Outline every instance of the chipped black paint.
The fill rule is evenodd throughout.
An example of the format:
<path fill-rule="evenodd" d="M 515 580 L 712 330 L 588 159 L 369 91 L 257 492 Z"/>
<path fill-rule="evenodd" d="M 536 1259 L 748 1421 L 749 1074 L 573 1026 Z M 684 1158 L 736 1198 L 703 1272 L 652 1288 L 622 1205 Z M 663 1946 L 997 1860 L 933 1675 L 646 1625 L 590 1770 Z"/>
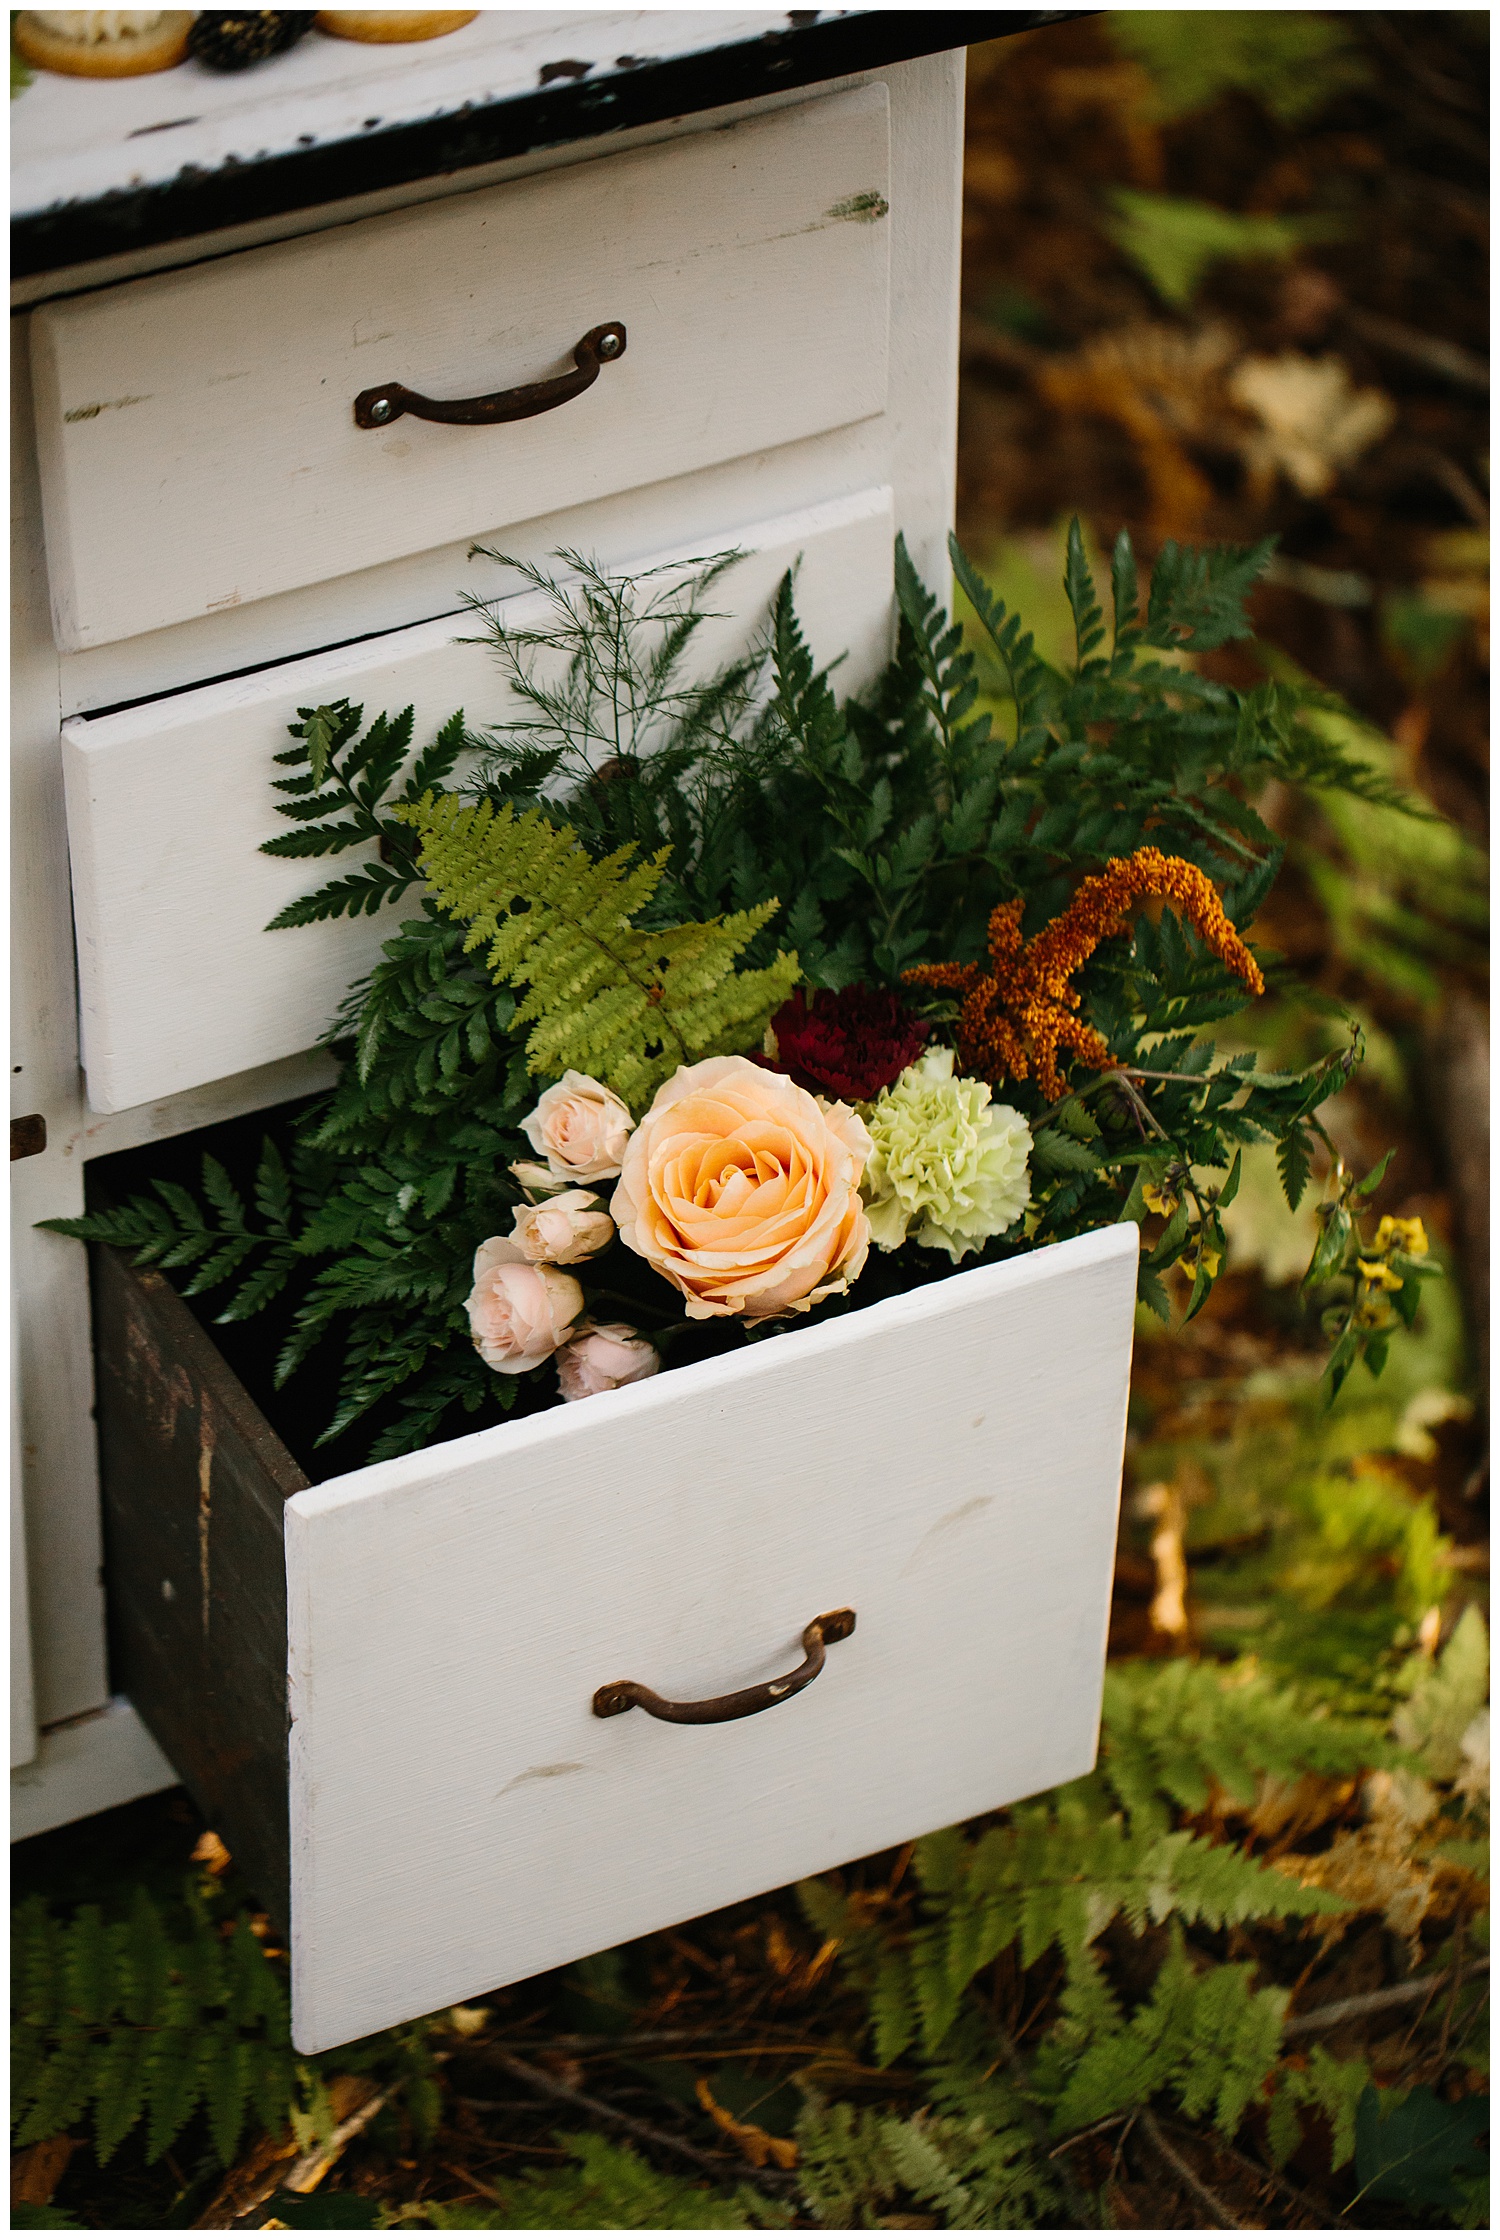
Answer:
<path fill-rule="evenodd" d="M 430 178 L 445 176 L 509 157 L 604 135 L 1013 33 L 1090 11 L 869 11 L 797 27 L 663 61 L 629 58 L 526 94 L 379 129 L 372 119 L 362 136 L 223 164 L 216 171 L 185 165 L 174 179 L 17 215 L 12 222 L 12 277 L 21 279 Z"/>

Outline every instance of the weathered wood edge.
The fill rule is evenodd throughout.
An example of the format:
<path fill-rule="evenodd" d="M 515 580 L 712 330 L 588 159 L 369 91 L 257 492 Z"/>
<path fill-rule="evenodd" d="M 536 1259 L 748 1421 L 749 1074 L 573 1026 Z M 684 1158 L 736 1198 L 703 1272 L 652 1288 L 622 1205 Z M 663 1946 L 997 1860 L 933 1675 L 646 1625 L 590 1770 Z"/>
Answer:
<path fill-rule="evenodd" d="M 11 225 L 12 278 L 18 280 L 81 266 L 95 260 L 456 172 L 546 147 L 562 145 L 805 86 L 1061 21 L 1092 11 L 939 11 L 870 9 L 811 24 L 793 15 L 782 28 L 752 39 L 549 86 L 475 107 L 406 121 L 318 147 L 225 163 L 215 171 L 193 168 L 164 183 L 116 189 L 94 198 L 16 214 Z"/>
<path fill-rule="evenodd" d="M 111 1247 L 92 1250 L 98 1423 L 112 1684 L 130 1699 L 267 1910 L 285 1928 L 289 1904 L 284 1503 L 311 1483 L 164 1275 L 134 1268 Z"/>

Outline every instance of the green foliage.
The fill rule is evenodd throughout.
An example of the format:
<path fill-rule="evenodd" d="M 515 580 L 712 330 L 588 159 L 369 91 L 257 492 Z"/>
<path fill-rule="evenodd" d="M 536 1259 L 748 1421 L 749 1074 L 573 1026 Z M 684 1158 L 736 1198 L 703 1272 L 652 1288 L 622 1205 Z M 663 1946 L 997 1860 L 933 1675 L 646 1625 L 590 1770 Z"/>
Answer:
<path fill-rule="evenodd" d="M 1167 121 L 1202 111 L 1226 92 L 1246 93 L 1283 126 L 1302 123 L 1339 94 L 1366 81 L 1368 68 L 1344 25 L 1324 15 L 1302 10 L 1217 11 L 1113 11 L 1106 20 L 1114 46 L 1143 65 L 1154 83 L 1154 114 Z"/>
<path fill-rule="evenodd" d="M 1401 801 L 1389 777 L 1302 714 L 1307 688 L 1275 679 L 1239 693 L 1182 662 L 1249 634 L 1243 604 L 1271 548 L 1163 549 L 1143 609 L 1128 537 L 1113 552 L 1109 625 L 1076 522 L 1063 568 L 1074 652 L 1061 667 L 1041 660 L 1030 634 L 952 546 L 979 640 L 971 646 L 896 546 L 896 658 L 872 693 L 841 704 L 801 635 L 789 572 L 759 641 L 701 681 L 690 670 L 712 591 L 737 555 L 623 580 L 565 552 L 566 580 L 523 566 L 544 620 L 519 630 L 473 600 L 520 715 L 479 735 L 457 714 L 413 757 L 411 712 L 370 722 L 346 702 L 301 711 L 276 784 L 289 830 L 266 844 L 272 853 L 309 857 L 364 850 L 365 862 L 282 912 L 278 927 L 415 902 L 328 1031 L 342 1068 L 335 1091 L 269 1142 L 249 1189 L 208 1159 L 200 1198 L 177 1182 L 50 1226 L 187 1276 L 193 1293 L 230 1287 L 221 1320 L 274 1308 L 285 1324 L 278 1383 L 329 1342 L 342 1354 L 325 1444 L 361 1424 L 374 1459 L 503 1417 L 518 1390 L 473 1353 L 465 1309 L 476 1246 L 508 1228 L 520 1193 L 509 1172 L 538 1083 L 572 1068 L 606 1079 L 637 1111 L 682 1061 L 752 1049 L 793 984 L 895 983 L 912 962 L 979 957 L 994 907 L 1022 895 L 1028 937 L 1065 906 L 1080 874 L 1151 840 L 1216 880 L 1232 921 L 1248 930 L 1278 871 L 1281 850 L 1250 803 L 1269 778 L 1391 810 Z M 1031 1082 L 1004 1085 L 1034 1128 L 1032 1247 L 1128 1218 L 1142 1225 L 1141 1298 L 1165 1317 L 1174 1268 L 1188 1278 L 1187 1315 L 1199 1312 L 1220 1265 L 1245 1144 L 1277 1145 L 1291 1198 L 1306 1184 L 1319 1104 L 1350 1077 L 1360 1046 L 1278 1074 L 1240 1048 L 1220 1059 L 1207 1029 L 1244 1011 L 1245 989 L 1170 911 L 1101 946 L 1076 977 L 1083 1011 L 1119 1061 L 1049 1110 Z M 1386 1326 L 1350 1276 L 1355 1349 L 1378 1367 Z M 677 1301 L 632 1264 L 630 1287 L 672 1327 Z M 468 757 L 464 792 L 444 784 Z M 952 1005 L 929 1005 L 940 1032 Z"/>
<path fill-rule="evenodd" d="M 1487 2175 L 1490 2154 L 1480 2142 L 1490 2129 L 1489 2098 L 1468 2098 L 1453 2102 L 1440 2099 L 1428 2086 L 1420 2085 L 1401 2095 L 1380 2093 L 1370 2085 L 1360 2101 L 1357 2120 L 1356 2170 L 1363 2194 L 1375 2200 L 1394 2200 L 1410 2208 L 1455 2209 L 1461 2204 L 1463 2180 Z"/>
<path fill-rule="evenodd" d="M 1251 1966 L 1227 1963 L 1196 1970 L 1189 1959 L 1179 1926 L 1174 1923 L 1168 1953 L 1149 1993 L 1128 2019 L 1101 2016 L 1099 1962 L 1086 1950 L 1070 1955 L 1070 1983 L 1062 1998 L 1062 2017 L 1034 2071 L 1037 2086 L 1053 2103 L 1052 2128 L 1063 2137 L 1168 2091 L 1189 2118 L 1210 2116 L 1217 2129 L 1232 2138 L 1278 2057 L 1287 1993 L 1273 1988 L 1253 1990 Z M 1080 1999 L 1069 1996 L 1080 1977 L 1086 1986 Z"/>
<path fill-rule="evenodd" d="M 1327 218 L 1238 214 L 1200 200 L 1172 197 L 1137 189 L 1119 188 L 1112 195 L 1117 214 L 1109 229 L 1117 245 L 1146 276 L 1163 300 L 1176 308 L 1189 304 L 1206 272 L 1218 263 L 1253 261 L 1285 262 L 1306 244 L 1336 237 L 1343 230 L 1337 220 Z"/>
<path fill-rule="evenodd" d="M 12 2010 L 11 2069 L 13 2144 L 17 2150 L 86 2123 L 96 2163 L 106 2165 L 133 2134 L 147 2163 L 159 2162 L 194 2120 L 202 2123 L 212 2155 L 227 2168 L 249 2127 L 296 2137 L 305 2148 L 328 2138 L 336 2127 L 322 2067 L 354 2074 L 375 2072 L 390 2081 L 418 2137 L 431 2138 L 438 2111 L 436 2079 L 425 2025 L 413 2024 L 343 2048 L 321 2062 L 298 2057 L 291 2048 L 284 1969 L 268 1956 L 245 1910 L 235 1908 L 226 1890 L 205 1878 L 188 1878 L 177 1904 L 162 1904 L 141 1886 L 107 1904 L 84 1903 L 65 1916 L 34 1895 L 12 1910 L 11 1922 Z M 71 2221 L 53 2212 L 43 2222 Z"/>
<path fill-rule="evenodd" d="M 1304 1772 L 1343 1777 L 1390 1762 L 1391 1752 L 1375 1722 L 1328 1716 L 1326 1705 L 1307 1711 L 1296 1692 L 1255 1671 L 1176 1659 L 1162 1663 L 1117 1663 L 1106 1672 L 1100 1774 L 1128 1815 L 1132 1832 L 1165 1833 L 1176 1813 L 1201 1814 L 1218 1794 L 1233 1806 L 1251 1807 L 1263 1778 L 1292 1781 Z"/>
<path fill-rule="evenodd" d="M 1337 2061 L 1321 2044 L 1314 2044 L 1304 2068 L 1286 2065 L 1279 2070 L 1266 2112 L 1267 2139 L 1274 2167 L 1281 2168 L 1302 2141 L 1301 2110 L 1321 2115 L 1330 2130 L 1330 2166 L 1338 2171 L 1354 2156 L 1359 2105 L 1369 2086 L 1369 2069 L 1363 2060 Z"/>
<path fill-rule="evenodd" d="M 1388 1716 L 1399 1687 L 1399 1639 L 1409 1639 L 1428 1609 L 1443 1601 L 1451 1579 L 1444 1565 L 1445 1548 L 1431 1502 L 1414 1497 L 1395 1477 L 1371 1468 L 1356 1473 L 1300 1457 L 1288 1467 L 1284 1442 L 1269 1444 L 1259 1463 L 1268 1474 L 1281 1469 L 1273 1503 L 1261 1498 L 1226 1510 L 1222 1529 L 1254 1536 L 1249 1550 L 1216 1564 L 1209 1639 L 1222 1648 L 1251 1648 L 1261 1669 L 1349 1713 Z"/>
<path fill-rule="evenodd" d="M 771 2206 L 746 2193 L 727 2197 L 701 2183 L 656 2171 L 632 2146 L 586 2133 L 558 2136 L 569 2157 L 569 2166 L 555 2170 L 531 2171 L 498 2185 L 493 2209 L 423 2202 L 408 2211 L 402 2222 L 423 2222 L 437 2229 L 646 2230 L 751 2229 L 753 2211 Z"/>
<path fill-rule="evenodd" d="M 1343 1904 L 1185 1829 L 1159 1834 L 1137 1831 L 1082 1785 L 1048 1803 L 1015 1808 L 1006 1823 L 969 1840 L 953 1829 L 922 1840 L 912 1861 L 923 1898 L 918 1923 L 893 1940 L 862 1920 L 859 1909 L 827 1882 L 804 1885 L 799 1895 L 819 1932 L 839 1939 L 845 1964 L 869 1995 L 877 2058 L 888 2065 L 917 2040 L 929 2056 L 939 2051 L 958 2018 L 967 1989 L 1001 1952 L 1015 1943 L 1021 1967 L 1029 1968 L 1055 1943 L 1072 1964 L 1120 1916 L 1136 1931 L 1171 1918 L 1218 1927 L 1253 1919 L 1303 1917 L 1343 1911 Z"/>
<path fill-rule="evenodd" d="M 1435 1665 L 1427 1669 L 1392 1721 L 1396 1739 L 1420 1759 L 1429 1777 L 1440 1782 L 1451 1782 L 1461 1769 L 1463 1736 L 1489 1699 L 1489 1647 L 1487 1629 L 1478 1608 L 1467 1606 Z"/>
<path fill-rule="evenodd" d="M 441 909 L 468 926 L 465 951 L 488 944 L 487 966 L 495 979 L 528 986 L 515 1020 L 531 1027 L 525 1054 L 530 1072 L 553 1079 L 572 1067 L 602 1080 L 638 1112 L 679 1065 L 753 1046 L 800 976 L 797 957 L 782 955 L 765 971 L 736 971 L 733 964 L 779 907 L 775 899 L 710 923 L 640 931 L 631 923 L 646 913 L 662 877 L 668 851 L 632 866 L 628 847 L 594 863 L 567 828 L 558 830 L 536 809 L 523 812 L 431 795 L 397 814 L 420 834 L 420 865 Z"/>
<path fill-rule="evenodd" d="M 416 757 L 399 794 L 391 790 L 409 754 L 413 725 L 412 707 L 392 720 L 381 714 L 360 738 L 363 710 L 343 702 L 299 711 L 300 723 L 287 727 L 298 745 L 275 756 L 276 763 L 294 767 L 295 776 L 273 782 L 275 790 L 290 797 L 277 810 L 301 828 L 262 843 L 261 853 L 297 858 L 333 855 L 361 845 L 377 853 L 358 873 L 333 881 L 278 913 L 267 930 L 288 928 L 342 916 L 374 915 L 418 883 L 414 842 L 395 812 L 400 805 L 418 800 L 448 777 L 466 748 L 472 748 L 461 710 L 448 720 L 433 742 Z"/>
<path fill-rule="evenodd" d="M 1295 843 L 1295 857 L 1327 913 L 1334 942 L 1372 981 L 1398 998 L 1426 1005 L 1439 998 L 1444 967 L 1481 975 L 1486 968 L 1489 880 L 1486 853 L 1446 819 L 1401 815 L 1379 801 L 1343 791 L 1316 792 L 1321 835 Z M 1390 786 L 1403 774 L 1403 758 L 1394 743 L 1335 704 L 1310 704 L 1304 720 L 1335 750 Z M 1280 659 L 1276 666 L 1295 681 L 1298 674 Z"/>
<path fill-rule="evenodd" d="M 1036 2153 L 1033 2130 L 1014 2087 L 1003 2077 L 985 2073 L 984 2065 L 949 2062 L 928 2067 L 922 2080 L 928 2103 L 910 2117 L 826 2100 L 809 2090 L 797 2129 L 799 2190 L 808 2209 L 826 2228 L 845 2229 L 882 2222 L 876 2213 L 904 2195 L 935 2214 L 943 2229 L 1033 2229 L 1040 2217 L 1059 2206 L 1060 2183 Z"/>
<path fill-rule="evenodd" d="M 88 2118 L 97 2161 L 107 2163 L 129 2132 L 144 2123 L 146 2159 L 157 2160 L 201 2109 L 217 2158 L 227 2166 L 248 2120 L 277 2131 L 285 2128 L 297 2085 L 282 1984 L 244 1918 L 219 1925 L 191 1884 L 185 1899 L 185 1926 L 174 1934 L 146 1893 L 138 1892 L 127 1919 L 107 1922 L 99 1906 L 85 1905 L 63 1922 L 35 1897 L 20 1906 L 12 1920 L 13 2015 L 12 2098 L 18 2148 L 55 2135 Z"/>

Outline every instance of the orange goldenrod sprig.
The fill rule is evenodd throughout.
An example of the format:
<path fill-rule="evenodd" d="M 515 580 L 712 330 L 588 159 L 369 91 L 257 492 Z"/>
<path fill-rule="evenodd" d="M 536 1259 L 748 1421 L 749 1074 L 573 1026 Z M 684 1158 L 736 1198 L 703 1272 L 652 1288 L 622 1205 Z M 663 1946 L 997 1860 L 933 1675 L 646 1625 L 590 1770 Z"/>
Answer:
<path fill-rule="evenodd" d="M 1097 1072 L 1116 1062 L 1102 1036 L 1078 1016 L 1081 1000 L 1070 979 L 1104 940 L 1125 930 L 1132 905 L 1153 896 L 1168 901 L 1193 925 L 1210 950 L 1256 994 L 1264 992 L 1264 980 L 1255 960 L 1228 920 L 1218 894 L 1204 873 L 1187 861 L 1146 845 L 1082 881 L 1067 909 L 1024 945 L 1021 938 L 1022 900 L 997 906 L 989 922 L 990 965 L 937 964 L 912 967 L 902 976 L 909 983 L 960 994 L 963 1000 L 955 1032 L 962 1070 L 995 1083 L 1035 1075 L 1044 1095 L 1060 1100 L 1066 1093 L 1057 1058 L 1061 1049 Z"/>

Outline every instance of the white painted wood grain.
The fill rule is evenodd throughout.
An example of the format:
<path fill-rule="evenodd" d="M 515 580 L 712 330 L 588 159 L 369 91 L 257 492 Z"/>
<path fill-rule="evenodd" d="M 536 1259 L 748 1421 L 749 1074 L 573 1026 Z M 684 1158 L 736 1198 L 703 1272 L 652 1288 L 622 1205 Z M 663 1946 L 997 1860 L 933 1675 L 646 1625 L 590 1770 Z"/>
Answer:
<path fill-rule="evenodd" d="M 38 426 L 54 619 L 60 645 L 73 649 L 152 630 L 686 472 L 879 414 L 887 396 L 889 121 L 886 88 L 878 84 L 735 126 L 596 162 L 48 306 L 34 314 Z M 386 431 L 357 428 L 352 397 L 387 379 L 439 397 L 471 396 L 568 370 L 580 334 L 611 318 L 626 323 L 629 349 L 583 396 L 537 419 L 484 429 L 404 420 Z"/>
<path fill-rule="evenodd" d="M 1083 1773 L 1095 1758 L 1129 1374 L 1138 1231 L 1125 1224 L 637 1385 L 310 1488 L 288 1503 L 294 2043 L 321 2049 L 902 1841 Z M 635 1711 L 601 1722 L 589 1710 L 597 1686 L 628 1676 L 678 1698 L 721 1693 L 791 1669 L 810 1618 L 847 1604 L 858 1625 L 804 1694 L 732 1726 L 675 1728 Z"/>
<path fill-rule="evenodd" d="M 312 1046 L 404 912 L 270 934 L 263 929 L 284 905 L 360 858 L 280 859 L 258 853 L 275 828 L 272 761 L 298 708 L 345 696 L 374 712 L 414 704 L 419 736 L 429 736 L 457 706 L 478 726 L 498 719 L 504 702 L 493 658 L 465 614 L 102 718 L 65 725 L 63 743 L 78 954 L 83 1058 L 92 1107 L 107 1114 L 267 1064 Z M 892 493 L 880 488 L 725 535 L 748 555 L 714 595 L 723 618 L 704 628 L 697 653 L 704 672 L 742 648 L 761 622 L 782 573 L 800 558 L 798 606 L 819 659 L 851 654 L 839 678 L 847 690 L 875 675 L 890 648 Z M 516 625 L 541 619 L 532 594 L 504 604 Z"/>

